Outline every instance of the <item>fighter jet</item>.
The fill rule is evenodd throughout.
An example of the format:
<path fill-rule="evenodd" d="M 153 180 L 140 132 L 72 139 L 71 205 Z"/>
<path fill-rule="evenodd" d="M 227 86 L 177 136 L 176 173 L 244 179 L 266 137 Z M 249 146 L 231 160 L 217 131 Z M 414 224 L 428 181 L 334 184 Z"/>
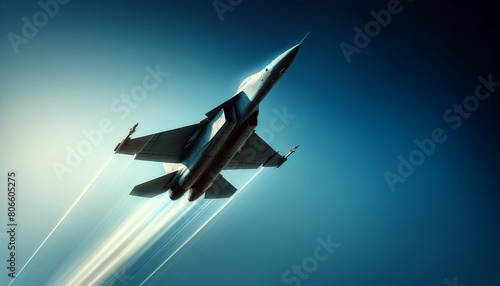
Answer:
<path fill-rule="evenodd" d="M 135 159 L 180 164 L 180 168 L 165 175 L 141 184 L 134 187 L 130 195 L 145 197 L 153 197 L 168 191 L 171 199 L 176 200 L 189 191 L 188 200 L 193 201 L 205 194 L 205 199 L 229 198 L 236 192 L 236 188 L 232 185 L 219 173 L 223 170 L 246 169 L 255 169 L 261 167 L 280 167 L 299 146 L 298 144 L 283 157 L 254 132 L 258 122 L 259 105 L 272 88 L 292 64 L 304 40 L 287 50 L 258 72 L 249 76 L 242 82 L 234 96 L 207 113 L 205 118 L 200 123 L 133 139 L 129 138 L 136 129 L 137 124 L 132 127 L 127 137 L 118 144 L 115 149 L 115 154 L 135 155 Z"/>

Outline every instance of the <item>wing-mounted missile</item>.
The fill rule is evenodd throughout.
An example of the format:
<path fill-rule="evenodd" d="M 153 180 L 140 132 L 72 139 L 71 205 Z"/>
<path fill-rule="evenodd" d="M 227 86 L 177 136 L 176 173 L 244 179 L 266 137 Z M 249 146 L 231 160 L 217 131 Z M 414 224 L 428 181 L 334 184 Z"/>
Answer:
<path fill-rule="evenodd" d="M 135 132 L 137 125 L 138 127 L 138 122 L 131 127 L 127 136 L 116 146 L 114 150 L 115 154 L 120 151 L 121 148 L 127 144 L 130 139 L 130 136 Z"/>
<path fill-rule="evenodd" d="M 297 144 L 296 146 L 291 149 L 290 150 L 286 155 L 284 155 L 278 163 L 276 167 L 277 168 L 279 168 L 282 164 L 286 162 L 289 156 L 291 155 L 297 150 L 300 145 L 301 144 Z"/>

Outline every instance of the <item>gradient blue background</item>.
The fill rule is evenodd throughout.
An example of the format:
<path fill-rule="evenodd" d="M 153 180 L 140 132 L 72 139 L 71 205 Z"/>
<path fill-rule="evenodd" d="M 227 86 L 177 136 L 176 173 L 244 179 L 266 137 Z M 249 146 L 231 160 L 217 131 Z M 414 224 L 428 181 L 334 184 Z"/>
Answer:
<path fill-rule="evenodd" d="M 491 96 L 454 132 L 442 118 L 443 112 L 474 92 L 478 76 L 492 74 L 494 80 L 500 81 L 499 40 L 495 11 L 481 1 L 467 4 L 453 1 L 401 1 L 404 8 L 348 65 L 338 45 L 343 41 L 352 44 L 355 26 L 363 27 L 371 19 L 370 11 L 384 9 L 388 1 L 244 1 L 221 21 L 210 1 L 70 1 L 16 54 L 6 37 L 9 32 L 20 34 L 23 16 L 30 18 L 40 8 L 35 1 L 0 1 L 0 95 L 1 171 L 19 171 L 19 266 L 26 262 L 133 124 L 140 121 L 138 136 L 199 122 L 203 114 L 233 95 L 242 80 L 311 32 L 291 67 L 262 103 L 258 131 L 269 126 L 275 108 L 296 115 L 283 131 L 276 133 L 270 144 L 281 152 L 300 142 L 301 148 L 280 170 L 267 170 L 177 255 L 150 285 L 283 285 L 282 273 L 312 254 L 318 237 L 329 237 L 342 245 L 300 285 L 447 285 L 442 281 L 457 278 L 460 285 L 500 285 L 499 187 L 500 183 L 499 90 Z M 428 138 L 435 127 L 444 129 L 449 138 L 392 193 L 383 175 L 386 170 L 396 172 L 399 154 L 405 157 L 416 148 L 413 140 Z M 104 117 L 112 120 L 114 128 L 73 171 L 59 181 L 52 168 L 53 162 L 65 162 L 66 146 L 74 147 L 84 139 L 82 131 L 97 128 Z M 124 118 L 111 109 L 111 103 L 140 83 L 148 65 L 171 74 Z M 112 183 L 113 197 L 126 196 L 133 185 L 162 174 L 161 165 L 132 162 L 130 179 Z M 80 218 L 97 225 L 100 219 L 91 215 L 110 207 L 97 196 Z M 133 264 L 128 272 L 136 278 L 128 285 L 134 285 L 156 268 L 155 264 L 139 269 Z M 55 263 L 71 251 L 60 241 L 57 253 L 43 253 Z M 25 273 L 44 281 L 54 273 L 40 266 Z M 7 256 L 5 241 L 2 236 L 2 260 Z M 1 210 L 4 215 L 6 195 L 1 195 Z M 81 234 L 68 234 L 73 242 L 82 238 Z M 0 282 L 10 283 L 3 269 Z"/>

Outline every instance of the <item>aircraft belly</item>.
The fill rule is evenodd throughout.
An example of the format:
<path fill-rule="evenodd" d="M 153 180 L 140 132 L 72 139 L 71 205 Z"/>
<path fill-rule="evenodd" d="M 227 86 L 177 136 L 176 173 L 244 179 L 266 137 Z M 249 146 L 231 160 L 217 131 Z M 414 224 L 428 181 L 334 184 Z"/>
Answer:
<path fill-rule="evenodd" d="M 196 181 L 193 186 L 197 189 L 198 192 L 203 192 L 210 187 L 217 178 L 221 171 L 228 163 L 245 143 L 250 136 L 252 135 L 254 130 L 257 125 L 257 112 L 256 112 L 250 116 L 249 119 L 239 125 L 225 142 L 217 156 L 211 157 L 209 164 L 205 165 L 203 173 L 200 173 Z"/>
<path fill-rule="evenodd" d="M 180 186 L 185 189 L 190 189 L 211 166 L 223 147 L 237 123 L 234 107 L 230 106 L 221 110 L 204 129 L 190 156 L 185 161 L 187 168 L 186 172 L 179 181 Z"/>

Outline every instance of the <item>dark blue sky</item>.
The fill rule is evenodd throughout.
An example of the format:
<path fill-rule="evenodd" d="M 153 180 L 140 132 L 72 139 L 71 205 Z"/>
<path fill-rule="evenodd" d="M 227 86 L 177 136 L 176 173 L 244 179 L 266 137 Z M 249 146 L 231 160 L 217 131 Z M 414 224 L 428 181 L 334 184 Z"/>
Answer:
<path fill-rule="evenodd" d="M 257 133 L 269 135 L 270 123 L 278 114 L 291 114 L 281 130 L 271 132 L 270 145 L 283 152 L 299 142 L 302 146 L 281 169 L 265 170 L 150 279 L 145 285 L 455 285 L 500 285 L 499 207 L 500 165 L 499 109 L 500 83 L 499 36 L 496 10 L 488 2 L 438 1 L 370 1 L 243 1 L 219 17 L 212 1 L 86 1 L 71 0 L 22 44 L 11 45 L 12 33 L 24 38 L 22 16 L 32 21 L 35 14 L 42 9 L 36 1 L 0 1 L 0 81 L 0 106 L 4 172 L 15 168 L 22 174 L 19 217 L 20 223 L 18 266 L 25 264 L 96 173 L 132 124 L 140 121 L 137 137 L 198 122 L 206 112 L 232 96 L 243 79 L 309 34 L 290 69 L 261 104 Z M 57 277 L 69 275 L 67 265 L 78 265 L 75 249 L 104 241 L 108 224 L 126 221 L 121 215 L 143 202 L 127 197 L 132 186 L 162 174 L 161 165 L 114 160 L 107 171 L 53 237 L 12 285 L 25 285 L 31 281 L 60 281 Z M 108 283 L 138 285 L 160 265 L 187 236 L 180 228 L 178 241 L 168 232 L 125 261 L 118 275 L 108 275 Z M 65 163 L 68 151 L 85 140 L 84 131 L 95 129 L 103 119 L 111 120 L 113 127 L 70 172 L 56 174 L 54 163 Z M 169 76 L 125 114 L 114 109 L 112 104 L 139 84 L 149 67 L 158 67 Z M 355 34 L 374 19 L 370 12 L 389 8 L 399 11 L 362 47 L 355 45 Z M 347 60 L 339 46 L 343 42 L 358 50 Z M 333 252 L 317 248 L 329 240 L 336 246 Z M 414 141 L 427 142 L 427 153 Z M 4 269 L 0 281 L 11 283 Z M 2 239 L 1 259 L 7 255 Z M 477 99 L 476 90 L 489 98 Z M 245 182 L 235 174 L 233 180 Z"/>

